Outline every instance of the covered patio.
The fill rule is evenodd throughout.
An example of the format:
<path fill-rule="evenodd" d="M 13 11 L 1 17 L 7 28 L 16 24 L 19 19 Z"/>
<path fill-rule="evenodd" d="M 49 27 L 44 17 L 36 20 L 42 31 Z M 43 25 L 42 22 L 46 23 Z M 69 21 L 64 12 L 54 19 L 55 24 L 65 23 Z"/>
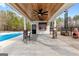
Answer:
<path fill-rule="evenodd" d="M 11 3 L 7 5 L 11 6 L 14 10 L 15 10 L 21 14 L 22 16 L 23 14 L 24 20 L 24 30 L 23 32 L 24 34 L 16 38 L 15 39 L 14 38 L 15 42 L 9 45 L 2 48 L 1 47 L 0 53 L 8 53 L 9 56 L 13 56 L 12 55 L 16 56 L 20 55 L 18 56 L 78 56 L 79 54 L 79 46 L 78 48 L 79 42 L 78 42 L 79 40 L 77 39 L 75 39 L 70 36 L 62 36 L 61 37 L 60 32 L 56 32 L 56 20 L 55 20 L 57 16 L 58 16 L 63 12 L 65 11 L 72 6 L 74 5 L 71 3 Z M 32 41 L 27 41 L 27 43 L 22 40 L 27 38 L 23 38 L 26 36 L 22 36 L 25 34 L 26 35 L 27 35 L 26 31 L 27 33 L 26 23 L 29 22 L 31 23 L 31 27 Z M 53 27 L 53 30 L 51 30 L 55 33 L 51 34 L 50 33 L 50 26 L 51 22 L 53 24 L 51 28 Z M 55 35 L 56 37 L 55 39 L 54 34 L 57 34 Z M 67 16 L 67 13 L 66 14 Z"/>
<path fill-rule="evenodd" d="M 24 16 L 24 31 L 28 30 L 27 29 L 26 26 L 26 22 L 30 21 L 28 22 L 30 22 L 32 27 L 31 30 L 33 32 L 35 32 L 35 34 L 50 34 L 50 28 L 55 28 L 56 28 L 56 19 L 55 21 L 56 17 L 57 17 L 67 9 L 71 7 L 73 4 L 72 3 L 68 4 L 70 3 L 12 3 L 14 4 L 9 4 L 9 5 L 20 13 Z M 52 22 L 52 26 L 50 27 L 50 25 Z"/>

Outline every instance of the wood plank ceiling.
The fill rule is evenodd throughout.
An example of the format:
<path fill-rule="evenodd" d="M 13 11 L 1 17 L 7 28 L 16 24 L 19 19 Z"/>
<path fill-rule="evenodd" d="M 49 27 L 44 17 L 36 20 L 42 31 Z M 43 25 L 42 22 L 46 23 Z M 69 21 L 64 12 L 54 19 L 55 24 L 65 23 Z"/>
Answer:
<path fill-rule="evenodd" d="M 48 15 L 44 15 L 41 17 L 45 20 L 42 21 L 48 21 L 51 17 L 52 16 L 62 7 L 64 3 L 11 3 L 12 6 L 24 15 L 28 17 L 31 21 L 40 21 L 39 17 L 35 14 L 33 10 L 38 10 L 42 8 L 43 10 L 48 11 Z"/>

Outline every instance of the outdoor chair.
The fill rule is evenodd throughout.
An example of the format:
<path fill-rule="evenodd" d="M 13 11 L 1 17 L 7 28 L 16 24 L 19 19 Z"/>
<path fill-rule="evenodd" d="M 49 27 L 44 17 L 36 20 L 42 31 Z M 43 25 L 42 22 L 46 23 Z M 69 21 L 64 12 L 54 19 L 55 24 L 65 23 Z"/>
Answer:
<path fill-rule="evenodd" d="M 74 28 L 73 32 L 72 33 L 73 38 L 79 38 L 79 32 L 77 28 Z"/>

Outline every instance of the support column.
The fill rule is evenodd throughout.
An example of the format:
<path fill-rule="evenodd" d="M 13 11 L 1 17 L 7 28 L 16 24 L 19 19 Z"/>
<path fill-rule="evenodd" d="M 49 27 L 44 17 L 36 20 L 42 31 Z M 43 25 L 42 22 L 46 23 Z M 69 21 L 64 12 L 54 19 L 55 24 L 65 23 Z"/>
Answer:
<path fill-rule="evenodd" d="M 26 30 L 26 18 L 24 16 L 24 30 Z"/>
<path fill-rule="evenodd" d="M 26 18 L 24 16 L 24 27 L 23 36 L 23 40 L 27 38 L 28 32 L 26 28 Z"/>
<path fill-rule="evenodd" d="M 57 33 L 56 24 L 56 20 L 54 20 L 53 25 L 53 37 L 51 38 L 57 38 Z"/>
<path fill-rule="evenodd" d="M 63 12 L 65 12 L 64 17 L 64 26 L 65 32 L 65 36 L 68 36 L 69 35 L 68 28 L 68 10 L 67 9 Z"/>
<path fill-rule="evenodd" d="M 53 24 L 54 23 L 50 22 L 50 36 L 52 34 L 53 28 Z"/>
<path fill-rule="evenodd" d="M 67 33 L 68 27 L 68 11 L 67 10 L 63 11 L 65 12 L 64 17 L 65 18 L 64 21 L 64 27 Z"/>

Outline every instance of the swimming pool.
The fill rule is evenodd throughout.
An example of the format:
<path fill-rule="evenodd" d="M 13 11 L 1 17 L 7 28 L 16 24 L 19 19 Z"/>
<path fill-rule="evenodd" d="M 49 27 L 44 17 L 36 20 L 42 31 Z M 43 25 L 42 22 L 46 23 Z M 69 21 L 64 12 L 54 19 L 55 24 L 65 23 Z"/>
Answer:
<path fill-rule="evenodd" d="M 0 35 L 0 42 L 3 41 L 16 37 L 20 35 L 22 35 L 22 33 L 20 32 L 15 32 L 17 33 L 12 33 L 8 34 Z"/>

